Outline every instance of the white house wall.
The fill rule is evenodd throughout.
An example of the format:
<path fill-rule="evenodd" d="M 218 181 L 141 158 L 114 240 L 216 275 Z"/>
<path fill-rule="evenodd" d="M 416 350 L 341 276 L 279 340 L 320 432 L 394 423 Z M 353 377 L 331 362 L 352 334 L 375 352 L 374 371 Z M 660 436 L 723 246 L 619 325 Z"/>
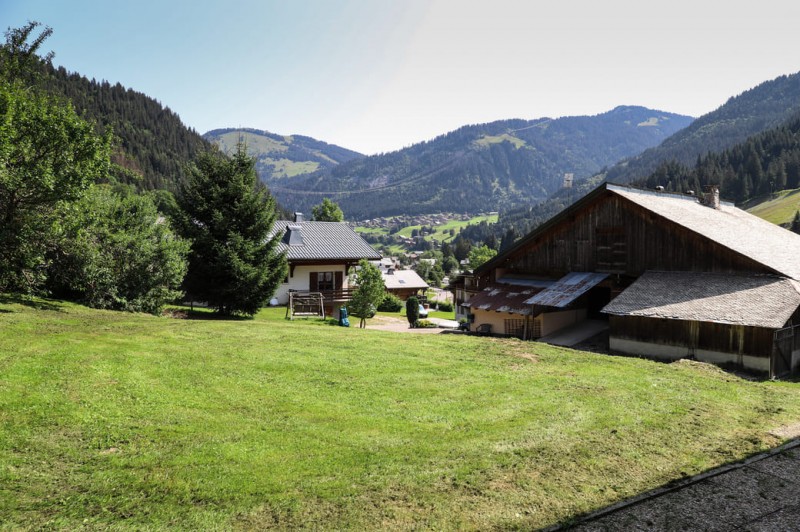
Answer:
<path fill-rule="evenodd" d="M 345 265 L 328 265 L 296 266 L 294 269 L 294 274 L 290 276 L 287 283 L 280 284 L 274 296 L 278 301 L 279 306 L 288 304 L 289 297 L 288 294 L 289 290 L 302 291 L 309 291 L 310 274 L 313 272 L 342 272 L 343 280 L 343 284 L 342 288 L 349 288 L 349 279 L 345 272 Z"/>

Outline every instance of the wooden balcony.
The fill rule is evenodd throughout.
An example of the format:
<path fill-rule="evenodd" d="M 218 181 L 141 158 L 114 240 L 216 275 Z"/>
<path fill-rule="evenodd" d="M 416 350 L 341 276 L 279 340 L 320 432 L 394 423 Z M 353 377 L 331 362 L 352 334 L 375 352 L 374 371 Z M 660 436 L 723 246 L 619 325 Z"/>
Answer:
<path fill-rule="evenodd" d="M 354 288 L 342 288 L 344 289 L 332 290 L 308 291 L 293 291 L 295 297 L 300 296 L 307 296 L 311 294 L 322 294 L 325 304 L 341 303 L 350 301 L 355 290 Z"/>

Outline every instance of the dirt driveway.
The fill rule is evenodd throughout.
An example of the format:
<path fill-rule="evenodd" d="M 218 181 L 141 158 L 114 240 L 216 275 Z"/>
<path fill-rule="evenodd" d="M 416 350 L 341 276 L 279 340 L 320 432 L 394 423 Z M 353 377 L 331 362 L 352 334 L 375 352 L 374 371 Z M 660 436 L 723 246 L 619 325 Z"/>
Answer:
<path fill-rule="evenodd" d="M 408 322 L 405 318 L 399 318 L 387 316 L 377 316 L 367 320 L 366 328 L 370 330 L 380 330 L 396 332 L 423 334 L 439 334 L 448 331 L 452 331 L 452 329 L 438 328 L 410 328 Z M 351 319 L 351 327 L 358 327 L 358 318 Z"/>

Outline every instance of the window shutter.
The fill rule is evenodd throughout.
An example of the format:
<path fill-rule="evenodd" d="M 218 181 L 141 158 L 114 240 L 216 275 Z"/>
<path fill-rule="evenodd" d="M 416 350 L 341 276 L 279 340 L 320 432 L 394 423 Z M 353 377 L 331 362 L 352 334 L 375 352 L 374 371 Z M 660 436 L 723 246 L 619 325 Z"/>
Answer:
<path fill-rule="evenodd" d="M 338 290 L 342 289 L 343 283 L 343 274 L 341 271 L 337 271 L 336 273 L 335 271 L 335 289 Z"/>
<path fill-rule="evenodd" d="M 310 272 L 309 290 L 314 291 L 318 290 L 318 273 L 316 272 Z"/>

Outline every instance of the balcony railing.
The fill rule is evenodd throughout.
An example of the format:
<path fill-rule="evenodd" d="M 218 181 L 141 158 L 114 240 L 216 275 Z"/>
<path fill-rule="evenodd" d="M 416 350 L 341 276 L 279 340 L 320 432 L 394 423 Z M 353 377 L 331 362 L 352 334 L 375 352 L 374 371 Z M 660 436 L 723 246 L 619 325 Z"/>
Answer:
<path fill-rule="evenodd" d="M 350 301 L 355 290 L 354 288 L 341 288 L 343 289 L 331 290 L 305 291 L 293 291 L 296 296 L 304 296 L 312 294 L 317 294 L 321 293 L 326 304 L 331 303 L 338 303 Z"/>

